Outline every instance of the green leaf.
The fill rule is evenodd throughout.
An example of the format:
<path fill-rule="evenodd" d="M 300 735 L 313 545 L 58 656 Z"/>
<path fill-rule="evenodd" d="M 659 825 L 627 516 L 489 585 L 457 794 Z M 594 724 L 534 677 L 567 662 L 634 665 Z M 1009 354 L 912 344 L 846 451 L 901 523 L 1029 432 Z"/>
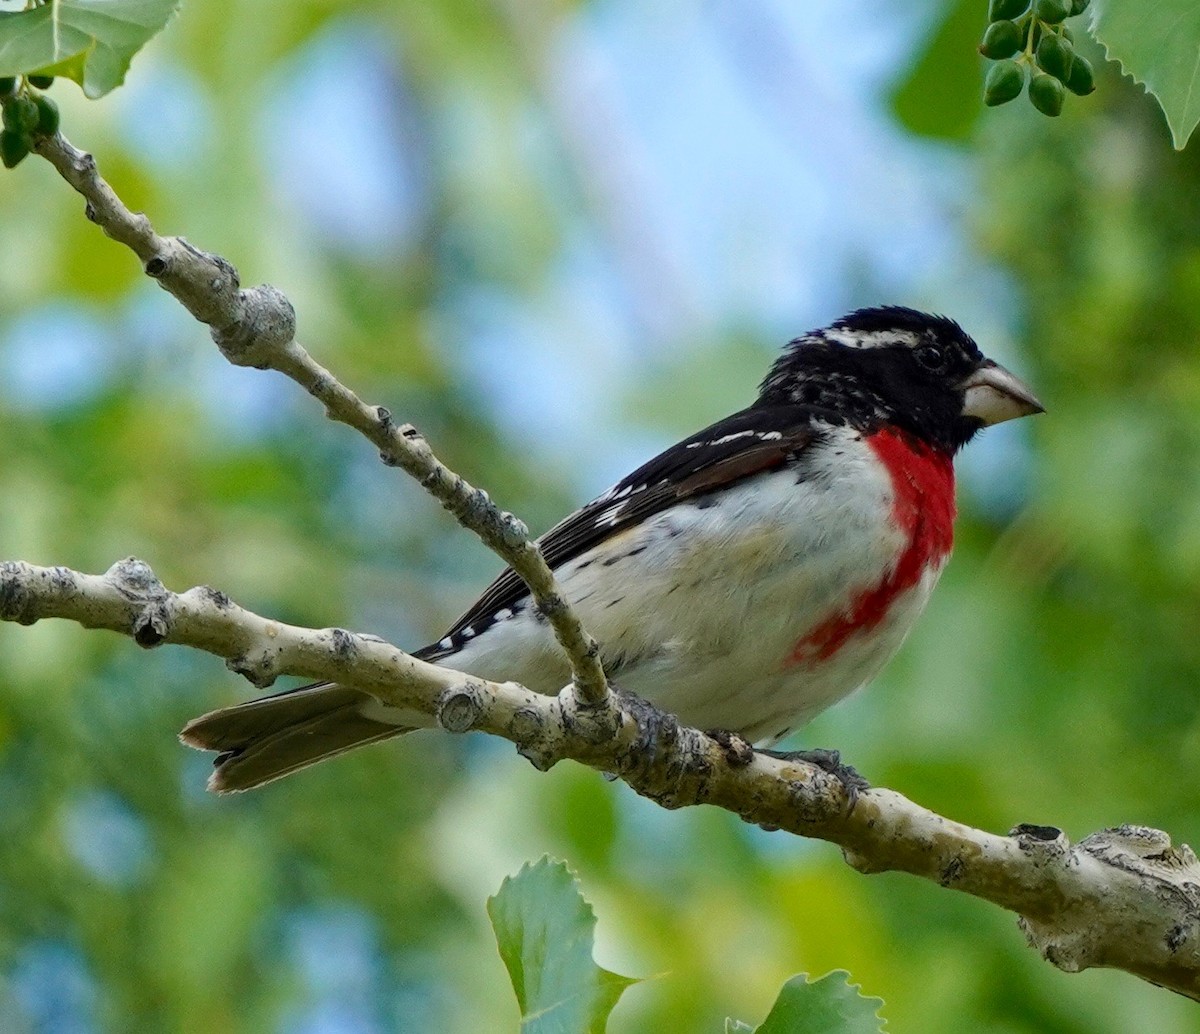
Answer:
<path fill-rule="evenodd" d="M 1200 120 L 1200 5 L 1193 0 L 1096 0 L 1092 7 L 1091 32 L 1105 48 L 1108 57 L 1119 62 L 1123 70 L 1155 97 L 1165 114 L 1175 148 L 1182 151 Z"/>
<path fill-rule="evenodd" d="M 982 12 L 979 0 L 954 0 L 943 20 L 932 32 L 923 51 L 916 57 L 910 71 L 892 90 L 890 104 L 893 114 L 909 130 L 919 135 L 948 140 L 963 140 L 968 137 L 981 113 L 978 96 L 981 63 L 976 49 L 981 28 Z"/>
<path fill-rule="evenodd" d="M 753 1030 L 753 1034 L 880 1034 L 883 1025 L 877 1014 L 883 1003 L 882 999 L 862 996 L 857 986 L 849 983 L 849 973 L 838 969 L 810 983 L 806 974 L 795 975 L 784 984 L 775 1003 L 763 1024 Z M 742 1034 L 753 1029 L 737 1021 L 727 1020 L 726 1034 Z"/>
<path fill-rule="evenodd" d="M 134 54 L 165 25 L 179 5 L 179 0 L 59 0 L 21 12 L 0 12 L 0 76 L 30 74 L 68 77 L 79 84 L 88 98 L 99 98 L 121 84 Z"/>
<path fill-rule="evenodd" d="M 580 892 L 577 881 L 564 862 L 544 858 L 536 863 L 527 863 L 515 877 L 505 878 L 497 894 L 488 901 L 487 907 L 502 958 L 508 971 L 521 1009 L 521 1034 L 604 1034 L 608 1016 L 625 989 L 638 981 L 600 968 L 592 957 L 596 916 Z"/>

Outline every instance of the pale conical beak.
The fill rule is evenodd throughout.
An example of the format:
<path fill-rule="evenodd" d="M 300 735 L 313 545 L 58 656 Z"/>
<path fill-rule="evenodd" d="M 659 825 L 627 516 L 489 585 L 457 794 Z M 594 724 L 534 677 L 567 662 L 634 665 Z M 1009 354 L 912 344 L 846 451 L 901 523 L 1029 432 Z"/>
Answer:
<path fill-rule="evenodd" d="M 965 393 L 962 416 L 977 418 L 985 427 L 1012 419 L 1045 412 L 1044 408 L 1026 384 L 1005 368 L 990 360 L 985 360 L 982 365 L 966 378 L 958 387 Z"/>

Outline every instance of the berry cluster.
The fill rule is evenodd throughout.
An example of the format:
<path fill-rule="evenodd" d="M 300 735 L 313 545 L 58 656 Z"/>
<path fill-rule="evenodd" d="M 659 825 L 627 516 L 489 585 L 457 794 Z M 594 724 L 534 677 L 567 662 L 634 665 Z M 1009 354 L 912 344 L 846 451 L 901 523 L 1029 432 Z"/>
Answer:
<path fill-rule="evenodd" d="M 1072 31 L 1064 24 L 1067 18 L 1080 14 L 1088 7 L 1090 0 L 1033 0 L 1032 9 L 1029 0 L 989 0 L 989 24 L 979 48 L 980 54 L 996 62 L 985 79 L 984 100 L 988 106 L 997 106 L 1015 99 L 1025 88 L 1027 67 L 1031 73 L 1028 88 L 1030 102 L 1043 114 L 1053 117 L 1060 115 L 1067 90 L 1082 97 L 1095 89 L 1093 71 L 1089 61 L 1074 52 Z"/>
<path fill-rule="evenodd" d="M 59 127 L 59 110 L 54 101 L 37 91 L 52 85 L 53 77 L 32 75 L 25 78 L 24 85 L 18 77 L 0 77 L 0 105 L 3 127 L 0 133 L 0 159 L 6 168 L 13 168 L 29 153 L 37 137 L 53 135 Z"/>

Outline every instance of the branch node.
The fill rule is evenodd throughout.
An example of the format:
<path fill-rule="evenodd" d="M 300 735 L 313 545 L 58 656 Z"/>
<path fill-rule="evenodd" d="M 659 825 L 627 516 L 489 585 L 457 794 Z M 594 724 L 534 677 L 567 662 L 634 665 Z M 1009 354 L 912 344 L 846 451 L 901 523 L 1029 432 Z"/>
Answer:
<path fill-rule="evenodd" d="M 564 729 L 591 744 L 605 743 L 613 739 L 623 726 L 623 717 L 619 708 L 615 706 L 612 694 L 606 692 L 600 701 L 593 702 L 582 696 L 577 686 L 572 682 L 562 689 L 558 695 Z"/>
<path fill-rule="evenodd" d="M 335 654 L 339 660 L 347 662 L 352 661 L 358 653 L 358 648 L 355 636 L 346 630 L 339 628 L 334 628 L 329 631 Z"/>
<path fill-rule="evenodd" d="M 1056 827 L 1022 823 L 1012 828 L 1008 834 L 1017 840 L 1019 849 L 1026 854 L 1038 857 L 1044 862 L 1056 861 L 1065 857 L 1070 849 L 1070 843 L 1064 832 Z"/>
<path fill-rule="evenodd" d="M 1128 824 L 1118 827 L 1106 829 L 1090 835 L 1080 842 L 1080 848 L 1109 864 L 1127 869 L 1134 859 L 1147 863 L 1142 868 L 1157 866 L 1167 869 L 1179 869 L 1200 868 L 1200 863 L 1190 846 L 1184 844 L 1176 848 L 1172 846 L 1169 834 L 1153 828 Z"/>
<path fill-rule="evenodd" d="M 546 772 L 561 759 L 561 753 L 550 746 L 547 726 L 543 714 L 532 708 L 519 708 L 512 714 L 507 727 L 510 738 L 517 743 L 517 753 L 525 758 L 539 771 Z"/>
<path fill-rule="evenodd" d="M 235 291 L 240 288 L 240 275 L 235 265 L 221 255 L 205 252 L 195 248 L 188 242 L 180 237 L 181 243 L 203 257 L 217 267 L 230 289 Z M 215 279 L 212 283 L 213 290 L 217 290 L 222 286 L 221 281 Z"/>
<path fill-rule="evenodd" d="M 168 592 L 148 564 L 134 556 L 130 556 L 111 566 L 104 575 L 126 599 L 144 602 L 149 602 L 166 596 Z"/>
<path fill-rule="evenodd" d="M 504 511 L 500 515 L 502 535 L 506 546 L 510 548 L 523 548 L 531 552 L 535 548 L 529 540 L 529 530 L 526 524 L 510 512 Z M 488 501 L 484 493 L 484 504 Z"/>
<path fill-rule="evenodd" d="M 253 653 L 240 655 L 226 660 L 226 667 L 231 671 L 247 679 L 251 684 L 260 689 L 270 687 L 279 675 L 277 668 L 278 651 L 261 650 Z"/>
<path fill-rule="evenodd" d="M 286 296 L 272 285 L 263 284 L 241 291 L 239 317 L 229 325 L 211 328 L 212 338 L 224 356 L 233 364 L 264 369 L 274 366 L 279 356 L 294 338 L 296 323 L 295 311 Z M 232 271 L 232 267 L 225 263 L 228 270 Z"/>
<path fill-rule="evenodd" d="M 520 708 L 514 712 L 508 723 L 508 731 L 515 741 L 530 742 L 541 739 L 545 732 L 545 726 L 541 715 L 538 711 L 531 708 Z"/>
<path fill-rule="evenodd" d="M 143 268 L 146 275 L 152 278 L 157 279 L 163 276 L 167 271 L 169 264 L 168 256 L 164 254 L 157 254 L 148 259 L 145 263 Z"/>
<path fill-rule="evenodd" d="M 534 768 L 541 772 L 548 772 L 560 759 L 557 753 L 545 747 L 535 744 L 522 744 L 517 747 L 518 754 L 528 760 Z"/>
<path fill-rule="evenodd" d="M 152 648 L 162 643 L 169 634 L 172 621 L 171 596 L 148 564 L 132 555 L 112 566 L 106 573 L 106 577 L 120 594 L 132 603 L 142 604 L 141 608 L 133 617 L 130 627 L 132 636 L 137 644 L 145 648 Z"/>
<path fill-rule="evenodd" d="M 0 566 L 0 620 L 13 621 L 23 625 L 31 625 L 37 621 L 34 595 L 23 583 L 21 565 L 14 562 L 2 562 Z"/>
<path fill-rule="evenodd" d="M 228 610 L 233 604 L 229 596 L 225 593 L 210 586 L 205 585 L 197 587 L 196 592 L 207 602 L 211 604 L 219 610 Z"/>
<path fill-rule="evenodd" d="M 169 608 L 165 600 L 156 600 L 139 613 L 132 626 L 132 634 L 135 641 L 139 646 L 149 649 L 160 645 L 167 637 L 170 631 L 171 617 Z"/>
<path fill-rule="evenodd" d="M 216 273 L 208 283 L 208 288 L 215 294 L 231 293 L 238 291 L 240 284 L 240 275 L 234 265 L 222 256 L 207 252 L 191 244 L 185 237 L 174 237 L 165 239 L 183 249 L 199 263 L 214 268 Z M 145 215 L 140 213 L 134 218 L 144 221 L 144 230 L 149 234 L 154 230 Z M 239 298 L 238 302 L 244 304 L 244 300 Z M 234 319 L 241 320 L 240 314 Z"/>
<path fill-rule="evenodd" d="M 473 682 L 467 681 L 460 685 L 449 689 L 442 694 L 437 703 L 436 718 L 441 727 L 450 733 L 465 733 L 475 728 L 483 715 L 484 704 L 480 697 L 480 687 Z"/>
<path fill-rule="evenodd" d="M 1106 914 L 1106 922 L 1123 921 L 1147 945 L 1154 943 L 1145 937 L 1162 920 L 1166 920 L 1153 937 L 1166 953 L 1154 968 L 1130 970 L 1152 980 L 1177 967 L 1188 953 L 1187 945 L 1200 942 L 1200 863 L 1188 845 L 1173 847 L 1167 833 L 1147 827 L 1127 825 L 1103 830 L 1084 838 L 1061 864 L 1064 872 L 1079 873 L 1098 863 L 1100 869 L 1089 876 L 1081 894 L 1068 899 L 1049 916 L 1021 916 L 1018 924 L 1029 942 L 1046 960 L 1067 973 L 1114 964 L 1112 935 L 1097 918 L 1098 909 Z M 1175 989 L 1196 998 L 1195 989 L 1185 982 L 1168 984 Z M 1156 905 L 1147 908 L 1147 894 Z M 1055 846 L 1066 841 L 1060 834 Z M 1139 888 L 1130 898 L 1130 887 Z"/>

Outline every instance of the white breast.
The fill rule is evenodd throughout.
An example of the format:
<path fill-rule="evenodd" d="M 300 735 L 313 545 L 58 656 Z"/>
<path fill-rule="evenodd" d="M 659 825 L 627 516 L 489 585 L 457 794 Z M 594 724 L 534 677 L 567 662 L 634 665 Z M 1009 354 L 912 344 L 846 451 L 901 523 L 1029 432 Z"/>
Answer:
<path fill-rule="evenodd" d="M 786 663 L 802 636 L 888 576 L 906 544 L 903 533 L 889 521 L 893 491 L 887 474 L 855 431 L 835 428 L 827 440 L 808 449 L 802 466 L 749 477 L 732 488 L 679 505 L 615 536 L 557 570 L 561 585 L 587 628 L 602 645 L 604 659 L 617 684 L 676 714 L 688 725 L 735 730 L 753 740 L 776 740 L 875 675 L 897 650 L 925 604 L 941 569 L 931 569 L 891 607 L 883 621 L 869 632 L 851 637 L 833 656 L 815 665 Z M 546 623 L 525 607 L 470 641 L 445 663 L 492 679 L 514 679 L 540 692 L 555 693 L 569 677 Z"/>

